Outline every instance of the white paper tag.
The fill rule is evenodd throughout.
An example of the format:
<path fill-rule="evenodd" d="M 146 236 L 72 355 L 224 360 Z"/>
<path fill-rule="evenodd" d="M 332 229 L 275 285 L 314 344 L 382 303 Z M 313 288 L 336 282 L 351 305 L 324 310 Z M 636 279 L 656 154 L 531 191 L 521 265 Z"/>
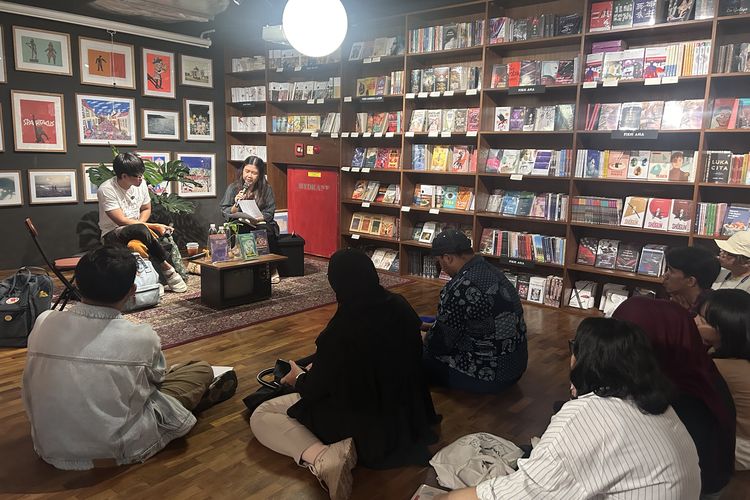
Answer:
<path fill-rule="evenodd" d="M 361 203 L 361 207 L 364 208 L 369 208 L 370 206 L 370 202 L 366 201 L 365 201 Z"/>
<path fill-rule="evenodd" d="M 662 77 L 661 82 L 663 84 L 674 84 L 678 83 L 679 77 L 677 76 L 671 76 L 667 77 Z"/>
<path fill-rule="evenodd" d="M 364 132 L 363 134 L 362 132 L 362 137 L 364 137 L 368 138 L 372 136 L 372 133 L 370 132 Z"/>
<path fill-rule="evenodd" d="M 351 170 L 350 167 L 346 166 L 344 166 L 340 169 L 343 171 L 349 172 Z"/>
<path fill-rule="evenodd" d="M 284 72 L 282 71 L 284 70 L 283 67 L 279 67 L 281 68 L 277 68 L 276 71 L 278 73 Z"/>
<path fill-rule="evenodd" d="M 440 210 L 437 208 L 431 208 L 429 211 L 429 213 L 435 215 L 439 214 Z"/>
<path fill-rule="evenodd" d="M 325 100 L 324 98 L 319 98 L 317 99 L 316 100 L 316 104 L 322 104 L 326 101 Z"/>
<path fill-rule="evenodd" d="M 319 137 L 319 133 L 317 132 L 312 132 L 311 135 L 311 137 L 315 138 Z"/>
<path fill-rule="evenodd" d="M 429 97 L 440 97 L 441 93 L 440 91 L 433 91 L 429 93 Z"/>
<path fill-rule="evenodd" d="M 381 57 L 379 56 L 375 56 L 377 57 L 372 57 L 371 60 L 372 63 L 377 63 L 381 61 Z"/>
<path fill-rule="evenodd" d="M 442 132 L 441 135 L 441 137 L 448 138 L 450 138 L 452 134 L 451 132 Z"/>
<path fill-rule="evenodd" d="M 603 81 L 603 87 L 617 87 L 619 83 L 619 80 L 615 79 L 608 79 Z"/>
<path fill-rule="evenodd" d="M 372 58 L 364 58 L 363 60 L 363 64 L 370 64 L 372 62 Z"/>
<path fill-rule="evenodd" d="M 596 81 L 590 81 L 588 82 L 583 82 L 583 88 L 587 89 L 592 88 L 597 88 L 598 84 L 598 82 Z"/>
<path fill-rule="evenodd" d="M 339 134 L 335 132 L 332 132 L 331 134 L 331 138 L 334 139 L 335 139 L 339 138 Z"/>
<path fill-rule="evenodd" d="M 362 173 L 369 173 L 371 170 L 371 168 L 367 167 L 363 167 L 361 170 Z"/>
<path fill-rule="evenodd" d="M 410 206 L 402 206 L 401 208 L 401 212 L 410 212 Z"/>
<path fill-rule="evenodd" d="M 358 234 L 352 234 L 351 237 L 351 239 L 355 239 L 356 240 L 360 239 L 360 235 Z"/>
<path fill-rule="evenodd" d="M 351 170 L 353 172 L 360 172 L 360 167 L 352 167 Z"/>
<path fill-rule="evenodd" d="M 406 93 L 405 95 L 405 99 L 414 99 L 416 96 L 416 94 L 414 93 Z"/>
<path fill-rule="evenodd" d="M 429 94 L 428 92 L 421 92 L 416 95 L 420 98 L 427 98 Z"/>
<path fill-rule="evenodd" d="M 467 89 L 465 94 L 468 96 L 471 95 L 477 95 L 477 89 Z"/>
<path fill-rule="evenodd" d="M 355 138 L 359 137 L 359 133 L 357 132 L 351 132 L 350 135 L 350 137 Z"/>
<path fill-rule="evenodd" d="M 377 132 L 379 133 L 373 133 L 373 137 L 379 137 L 377 138 L 383 137 L 383 133 L 381 132 Z"/>
<path fill-rule="evenodd" d="M 510 180 L 516 181 L 520 181 L 523 180 L 523 175 L 521 174 L 514 174 L 510 175 Z"/>
<path fill-rule="evenodd" d="M 476 137 L 477 135 L 477 131 L 467 131 L 466 134 L 467 137 Z"/>
<path fill-rule="evenodd" d="M 435 131 L 428 133 L 428 137 L 438 137 L 439 133 Z"/>
<path fill-rule="evenodd" d="M 352 97 L 350 96 L 345 96 L 343 100 L 345 101 L 343 102 L 352 102 Z"/>
<path fill-rule="evenodd" d="M 296 66 L 295 65 L 294 70 L 296 72 L 298 72 L 302 70 L 302 66 L 298 66 L 300 65 Z"/>
<path fill-rule="evenodd" d="M 315 104 L 315 99 L 308 99 L 307 102 L 307 104 Z"/>
<path fill-rule="evenodd" d="M 655 85 L 659 85 L 661 84 L 661 80 L 660 76 L 655 78 L 648 78 L 644 79 L 644 85 L 647 86 Z"/>
<path fill-rule="evenodd" d="M 394 133 L 392 132 L 386 132 L 385 137 L 390 138 L 394 137 Z"/>
<path fill-rule="evenodd" d="M 342 138 L 348 138 L 350 134 L 349 132 L 342 132 L 341 135 Z"/>
<path fill-rule="evenodd" d="M 454 90 L 448 90 L 443 93 L 443 96 L 448 97 L 450 97 L 454 95 Z"/>
<path fill-rule="evenodd" d="M 414 137 L 414 132 L 412 131 L 408 131 L 405 133 L 405 137 Z"/>

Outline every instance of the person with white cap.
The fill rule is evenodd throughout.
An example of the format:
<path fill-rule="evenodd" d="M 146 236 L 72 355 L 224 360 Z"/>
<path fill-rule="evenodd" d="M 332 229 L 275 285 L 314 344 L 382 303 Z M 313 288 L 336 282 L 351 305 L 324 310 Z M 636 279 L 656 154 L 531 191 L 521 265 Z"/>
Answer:
<path fill-rule="evenodd" d="M 723 268 L 712 287 L 714 289 L 740 289 L 750 293 L 750 231 L 742 231 L 736 233 L 726 240 L 715 240 L 720 250 L 719 259 L 722 268 Z"/>

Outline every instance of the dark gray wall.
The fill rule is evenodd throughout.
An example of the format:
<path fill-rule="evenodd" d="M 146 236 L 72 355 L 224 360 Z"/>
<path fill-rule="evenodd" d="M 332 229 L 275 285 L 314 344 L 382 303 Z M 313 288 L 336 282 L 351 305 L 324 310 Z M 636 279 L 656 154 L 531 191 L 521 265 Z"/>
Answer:
<path fill-rule="evenodd" d="M 218 44 L 208 49 L 121 34 L 115 35 L 115 41 L 134 45 L 136 90 L 113 89 L 81 84 L 78 36 L 107 40 L 110 36 L 103 30 L 18 16 L 2 14 L 4 56 L 6 61 L 7 83 L 0 85 L 0 105 L 2 109 L 5 151 L 0 153 L 0 170 L 21 170 L 25 205 L 21 207 L 0 207 L 4 243 L 0 252 L 0 270 L 9 270 L 24 265 L 36 265 L 42 262 L 22 222 L 27 216 L 32 218 L 40 233 L 43 247 L 51 258 L 65 257 L 80 251 L 86 243 L 86 234 L 98 218 L 96 202 L 59 205 L 29 205 L 27 169 L 74 169 L 78 171 L 79 199 L 82 199 L 80 164 L 86 162 L 111 161 L 111 152 L 108 146 L 78 146 L 75 93 L 85 93 L 135 98 L 138 147 L 119 147 L 120 151 L 145 150 L 178 152 L 210 152 L 216 154 L 217 198 L 194 199 L 197 206 L 195 215 L 176 218 L 178 243 L 204 240 L 209 222 L 219 222 L 218 202 L 226 185 L 226 157 L 224 112 L 223 49 Z M 47 92 L 64 94 L 67 153 L 16 153 L 14 149 L 10 90 Z M 176 85 L 176 99 L 142 97 L 141 51 L 143 47 L 175 53 L 179 71 L 179 53 L 214 59 L 214 89 L 208 89 Z M 183 97 L 214 101 L 215 127 L 215 143 L 142 140 L 140 109 L 144 108 L 178 110 L 183 121 Z M 73 76 L 67 76 L 15 71 L 13 52 L 12 29 L 13 25 L 70 33 Z"/>

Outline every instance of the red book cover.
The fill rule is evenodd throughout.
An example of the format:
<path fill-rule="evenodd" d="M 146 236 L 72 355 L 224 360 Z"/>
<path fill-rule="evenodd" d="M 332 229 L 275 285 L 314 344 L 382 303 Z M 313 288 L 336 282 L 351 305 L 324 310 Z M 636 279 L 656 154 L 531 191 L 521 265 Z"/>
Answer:
<path fill-rule="evenodd" d="M 613 2 L 611 1 L 606 1 L 602 2 L 596 2 L 592 4 L 590 14 L 590 26 L 589 30 L 592 32 L 601 31 L 606 31 L 611 29 Z"/>
<path fill-rule="evenodd" d="M 578 252 L 576 262 L 579 264 L 594 266 L 599 243 L 597 238 L 584 237 L 579 241 Z"/>
<path fill-rule="evenodd" d="M 520 85 L 521 61 L 516 61 L 508 64 L 508 87 L 515 87 Z"/>
<path fill-rule="evenodd" d="M 672 205 L 672 199 L 651 198 L 649 201 L 644 224 L 644 229 L 648 229 L 662 231 L 667 231 L 669 226 L 669 221 Z"/>

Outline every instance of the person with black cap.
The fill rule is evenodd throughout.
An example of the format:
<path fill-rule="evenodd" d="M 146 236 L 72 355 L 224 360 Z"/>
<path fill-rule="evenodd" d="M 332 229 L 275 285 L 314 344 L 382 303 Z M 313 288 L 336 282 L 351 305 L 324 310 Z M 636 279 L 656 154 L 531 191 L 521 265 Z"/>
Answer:
<path fill-rule="evenodd" d="M 490 393 L 499 392 L 518 381 L 526 369 L 528 357 L 526 331 L 521 302 L 515 288 L 499 269 L 489 264 L 480 256 L 474 254 L 470 240 L 463 233 L 449 228 L 437 235 L 433 240 L 431 252 L 438 264 L 451 278 L 441 291 L 437 317 L 435 323 L 423 325 L 424 354 L 423 363 L 429 381 L 434 384 L 473 392 Z"/>

